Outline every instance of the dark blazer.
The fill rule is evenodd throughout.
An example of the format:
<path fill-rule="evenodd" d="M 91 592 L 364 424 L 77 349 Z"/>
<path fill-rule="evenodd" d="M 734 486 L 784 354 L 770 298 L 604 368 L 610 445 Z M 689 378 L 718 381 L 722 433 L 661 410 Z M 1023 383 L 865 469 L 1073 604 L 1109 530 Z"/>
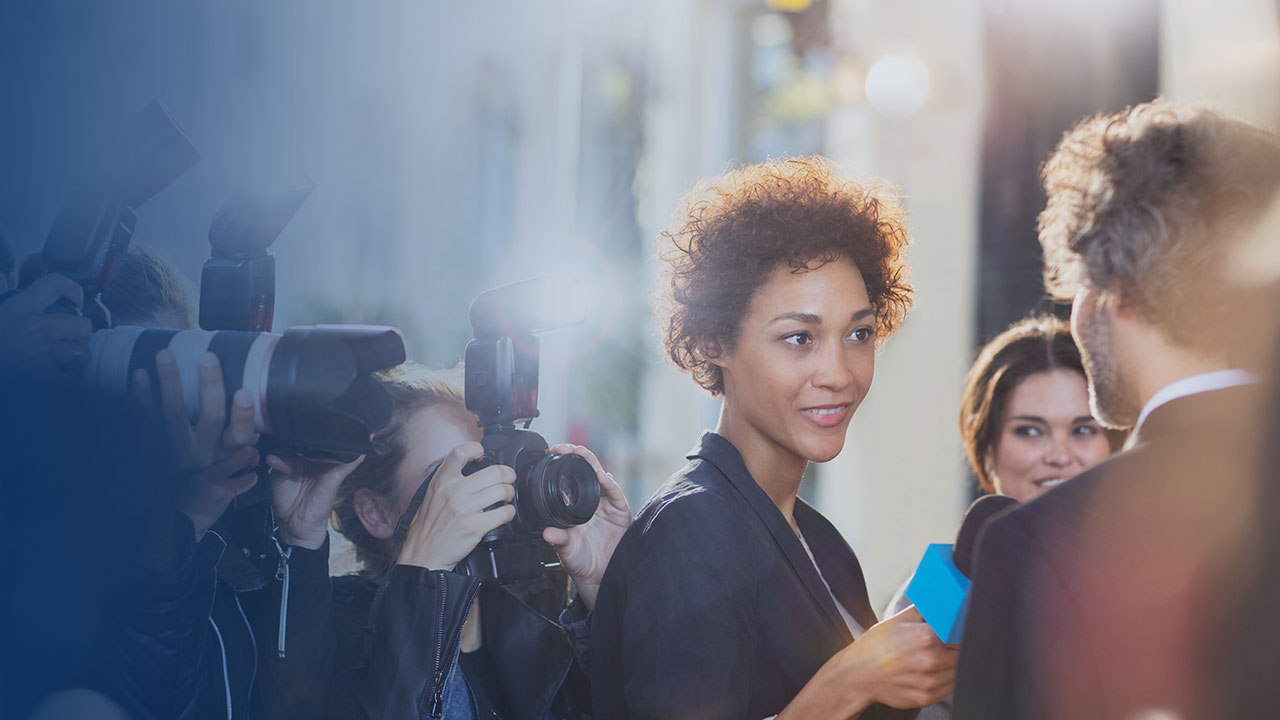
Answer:
<path fill-rule="evenodd" d="M 645 719 L 762 720 L 781 711 L 825 662 L 853 640 L 826 587 L 786 519 L 750 475 L 738 451 L 724 437 L 707 432 L 688 457 L 690 462 L 655 493 L 620 542 L 605 574 L 592 619 L 591 645 L 593 716 L 612 720 Z M 794 516 L 835 595 L 865 629 L 876 623 L 857 558 L 831 523 L 805 502 L 797 500 Z M 875 705 L 862 718 L 913 717 Z"/>
<path fill-rule="evenodd" d="M 972 598 L 959 658 L 954 709 L 954 720 L 1125 718 L 1146 707 L 1173 710 L 1181 717 L 1205 717 L 1202 699 L 1205 651 L 1225 591 L 1222 572 L 1234 548 L 1235 516 L 1243 510 L 1253 438 L 1251 429 L 1256 387 L 1212 391 L 1176 399 L 1155 409 L 1135 431 L 1127 449 L 1027 504 L 997 516 L 979 537 Z"/>

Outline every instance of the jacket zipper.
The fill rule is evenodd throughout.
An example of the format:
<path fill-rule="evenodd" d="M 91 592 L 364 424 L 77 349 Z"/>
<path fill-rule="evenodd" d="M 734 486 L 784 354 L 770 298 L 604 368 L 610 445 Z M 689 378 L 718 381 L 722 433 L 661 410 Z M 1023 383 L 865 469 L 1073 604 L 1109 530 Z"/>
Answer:
<path fill-rule="evenodd" d="M 437 613 L 437 627 L 435 651 L 435 662 L 429 698 L 425 686 L 421 699 L 429 701 L 426 710 L 429 718 L 441 718 L 443 713 L 443 688 L 447 676 L 443 664 L 445 647 L 444 626 L 447 597 L 447 593 L 443 571 L 435 571 L 439 574 L 440 600 Z M 465 610 L 462 621 L 455 635 L 460 635 L 468 617 L 472 603 L 479 588 L 477 584 L 469 593 L 465 600 Z M 451 650 L 456 644 L 456 636 L 446 643 Z M 423 704 L 420 700 L 418 710 L 420 716 L 423 711 Z"/>
<path fill-rule="evenodd" d="M 279 616 L 277 653 L 279 659 L 286 659 L 286 639 L 288 600 L 290 587 L 289 574 L 289 561 L 293 547 L 283 547 L 277 538 L 273 538 L 279 554 L 279 562 L 276 574 L 276 580 L 282 582 L 281 601 Z"/>

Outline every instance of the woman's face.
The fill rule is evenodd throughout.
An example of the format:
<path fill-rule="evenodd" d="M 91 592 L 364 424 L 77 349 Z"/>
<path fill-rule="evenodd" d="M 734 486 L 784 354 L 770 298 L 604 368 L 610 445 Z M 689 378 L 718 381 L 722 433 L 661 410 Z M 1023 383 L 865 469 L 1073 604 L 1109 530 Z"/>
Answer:
<path fill-rule="evenodd" d="M 839 260 L 799 273 L 786 266 L 777 267 L 751 300 L 732 350 L 713 361 L 723 369 L 725 400 L 720 429 L 748 460 L 759 457 L 761 464 L 823 462 L 834 458 L 843 447 L 849 421 L 872 383 L 875 355 L 875 316 L 859 269 L 846 260 Z"/>
<path fill-rule="evenodd" d="M 422 482 L 440 461 L 455 447 L 469 441 L 480 441 L 482 434 L 477 425 L 475 416 L 460 407 L 444 404 L 436 404 L 419 410 L 408 419 L 400 440 L 406 449 L 406 454 L 396 470 L 391 490 L 388 496 L 393 517 L 398 518 L 406 509 Z"/>
<path fill-rule="evenodd" d="M 1037 373 L 1028 376 L 1015 386 L 1009 396 L 993 448 L 988 448 L 986 455 L 987 469 L 997 493 L 1025 502 L 1106 458 L 1111 453 L 1108 441 L 1099 424 L 1090 413 L 1086 380 L 1079 372 L 1063 369 Z"/>

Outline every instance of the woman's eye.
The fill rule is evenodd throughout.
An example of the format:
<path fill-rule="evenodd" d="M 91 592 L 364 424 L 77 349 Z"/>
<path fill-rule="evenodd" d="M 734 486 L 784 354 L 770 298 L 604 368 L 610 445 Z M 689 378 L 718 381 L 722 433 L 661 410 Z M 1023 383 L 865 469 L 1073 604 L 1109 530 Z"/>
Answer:
<path fill-rule="evenodd" d="M 1089 437 L 1090 436 L 1095 436 L 1099 434 L 1100 430 L 1096 425 L 1081 425 L 1074 428 L 1073 431 L 1076 435 Z"/>
<path fill-rule="evenodd" d="M 1031 438 L 1040 437 L 1043 433 L 1039 427 L 1032 425 L 1015 426 L 1012 431 L 1015 436 L 1027 438 Z"/>
<path fill-rule="evenodd" d="M 785 336 L 781 339 L 785 342 L 797 346 L 806 346 L 812 342 L 812 339 L 808 332 L 797 332 Z"/>
<path fill-rule="evenodd" d="M 857 342 L 864 343 L 870 341 L 873 336 L 873 330 L 869 327 L 864 326 L 856 329 L 850 334 L 849 338 Z"/>

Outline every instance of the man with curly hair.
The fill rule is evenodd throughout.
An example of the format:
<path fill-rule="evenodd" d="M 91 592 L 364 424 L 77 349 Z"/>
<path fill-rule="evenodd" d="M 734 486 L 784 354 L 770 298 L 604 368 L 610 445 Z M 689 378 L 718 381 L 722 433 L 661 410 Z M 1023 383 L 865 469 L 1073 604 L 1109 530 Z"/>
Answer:
<path fill-rule="evenodd" d="M 1228 270 L 1233 250 L 1267 211 L 1280 188 L 1280 142 L 1271 134 L 1205 110 L 1156 101 L 1120 113 L 1088 119 L 1066 134 L 1043 170 L 1048 201 L 1039 223 L 1047 288 L 1059 298 L 1073 298 L 1072 330 L 1083 356 L 1095 416 L 1108 426 L 1133 429 L 1125 451 L 1042 496 L 993 520 L 979 540 L 973 591 L 957 674 L 956 719 L 1048 718 L 1131 718 L 1156 709 L 1180 718 L 1217 717 L 1202 691 L 1212 669 L 1213 598 L 1223 591 L 1215 571 L 1230 563 L 1252 461 L 1255 378 L 1244 366 L 1242 335 L 1252 328 L 1241 319 L 1251 297 Z"/>
<path fill-rule="evenodd" d="M 612 720 L 734 720 L 914 717 L 912 709 L 937 702 L 951 691 L 956 650 L 941 643 L 913 608 L 880 622 L 872 610 L 858 559 L 831 523 L 796 495 L 808 463 L 829 461 L 841 452 L 851 417 L 871 387 L 877 348 L 899 327 L 909 305 L 903 212 L 891 188 L 847 178 L 819 157 L 747 166 L 707 182 L 693 191 L 658 245 L 665 270 L 655 308 L 670 361 L 723 403 L 716 430 L 703 434 L 680 469 L 655 493 L 620 542 L 603 579 L 592 621 L 592 714 Z"/>

